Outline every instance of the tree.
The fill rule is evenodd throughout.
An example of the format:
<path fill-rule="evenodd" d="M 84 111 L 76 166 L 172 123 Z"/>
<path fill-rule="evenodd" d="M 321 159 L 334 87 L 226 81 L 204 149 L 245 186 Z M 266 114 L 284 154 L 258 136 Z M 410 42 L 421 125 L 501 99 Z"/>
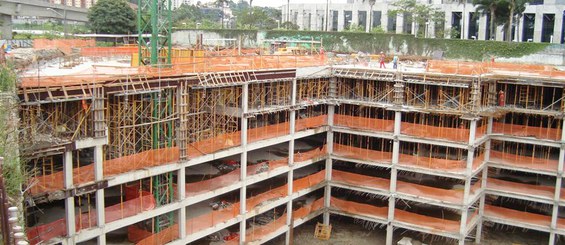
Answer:
<path fill-rule="evenodd" d="M 114 34 L 122 34 L 134 32 L 136 28 L 136 15 L 134 11 L 125 0 L 98 0 L 96 4 L 89 9 L 88 14 L 89 24 L 92 30 L 97 33 Z"/>
<path fill-rule="evenodd" d="M 412 16 L 409 18 L 405 18 L 405 22 L 409 22 L 414 21 L 417 26 L 425 26 L 425 23 L 430 21 L 435 22 L 438 16 L 438 9 L 428 4 L 421 4 L 414 0 L 397 0 L 392 4 L 396 9 L 389 11 L 389 15 L 403 14 L 405 16 Z M 415 31 L 415 32 L 417 36 L 417 31 Z"/>
<path fill-rule="evenodd" d="M 516 15 L 517 18 L 517 23 L 518 27 L 520 24 L 520 20 L 525 10 L 526 6 L 530 1 L 531 0 L 508 0 L 510 13 L 509 14 L 508 26 L 507 31 L 508 42 L 512 42 L 512 32 L 513 20 Z M 517 32 L 516 34 L 516 38 L 518 41 L 519 36 Z"/>
<path fill-rule="evenodd" d="M 222 30 L 224 27 L 224 7 L 232 1 L 226 0 L 215 0 L 214 5 L 217 7 L 221 9 L 221 22 Z"/>
<path fill-rule="evenodd" d="M 506 8 L 499 8 L 503 5 L 507 5 L 508 3 L 504 0 L 473 0 L 473 3 L 476 7 L 476 11 L 485 14 L 489 14 L 490 16 L 489 35 L 491 39 L 495 38 L 495 29 L 497 22 L 497 21 L 496 17 L 500 15 L 504 15 L 506 11 L 501 11 L 501 10 Z"/>
<path fill-rule="evenodd" d="M 367 32 L 371 32 L 372 27 L 373 23 L 373 8 L 376 2 L 376 0 L 367 0 L 363 0 L 363 4 L 366 1 L 369 3 L 370 7 L 369 18 L 369 24 L 368 22 L 369 29 L 368 27 Z"/>
<path fill-rule="evenodd" d="M 277 28 L 277 20 L 280 19 L 281 14 L 280 10 L 274 8 L 262 7 L 254 7 L 240 10 L 236 13 L 237 17 L 237 27 L 244 29 L 258 29 L 269 30 Z"/>

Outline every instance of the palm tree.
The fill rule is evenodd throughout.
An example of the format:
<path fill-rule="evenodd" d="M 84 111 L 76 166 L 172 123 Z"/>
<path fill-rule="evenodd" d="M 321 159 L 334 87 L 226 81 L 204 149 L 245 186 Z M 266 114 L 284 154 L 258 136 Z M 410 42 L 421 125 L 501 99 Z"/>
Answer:
<path fill-rule="evenodd" d="M 495 34 L 495 26 L 496 14 L 495 12 L 497 8 L 497 6 L 501 0 L 473 0 L 473 4 L 477 6 L 476 11 L 485 14 L 490 14 L 490 24 L 489 28 L 490 38 L 494 38 Z"/>
<path fill-rule="evenodd" d="M 366 1 L 369 3 L 370 7 L 369 18 L 369 20 L 368 27 L 369 25 L 368 32 L 371 32 L 373 21 L 373 8 L 376 2 L 376 0 L 367 0 L 363 0 L 363 4 Z"/>
<path fill-rule="evenodd" d="M 517 26 L 521 25 L 520 24 L 520 20 L 525 10 L 527 4 L 529 4 L 530 0 L 508 0 L 510 12 L 509 17 L 508 28 L 507 30 L 508 42 L 511 42 L 512 40 L 511 36 L 514 17 L 516 17 Z M 519 36 L 517 32 L 515 35 L 516 40 L 519 40 Z"/>

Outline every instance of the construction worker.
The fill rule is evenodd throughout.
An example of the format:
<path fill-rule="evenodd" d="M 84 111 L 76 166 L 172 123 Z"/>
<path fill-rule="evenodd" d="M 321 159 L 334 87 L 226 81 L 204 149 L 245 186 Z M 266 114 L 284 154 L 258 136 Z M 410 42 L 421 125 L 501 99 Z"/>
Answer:
<path fill-rule="evenodd" d="M 500 90 L 498 93 L 498 105 L 502 107 L 505 106 L 505 95 L 504 91 Z"/>
<path fill-rule="evenodd" d="M 385 57 L 386 57 L 383 51 L 382 53 L 381 51 L 380 56 L 380 63 L 379 61 L 380 66 L 378 67 L 383 68 L 387 69 L 386 68 L 385 63 Z"/>

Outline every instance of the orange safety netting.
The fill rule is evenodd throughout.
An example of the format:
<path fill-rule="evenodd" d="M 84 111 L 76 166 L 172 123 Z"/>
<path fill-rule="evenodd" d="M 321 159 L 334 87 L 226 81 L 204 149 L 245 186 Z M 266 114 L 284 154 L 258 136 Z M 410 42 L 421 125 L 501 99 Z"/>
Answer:
<path fill-rule="evenodd" d="M 560 140 L 561 138 L 561 134 L 562 130 L 555 128 L 547 128 L 531 126 L 524 125 L 510 124 L 503 123 L 497 122 L 493 122 L 493 133 L 497 133 L 501 134 L 517 136 L 522 137 L 534 137 L 539 139 Z"/>
<path fill-rule="evenodd" d="M 406 154 L 399 154 L 399 164 L 406 166 L 413 166 L 425 168 L 430 169 L 442 169 L 451 172 L 462 172 L 466 170 L 467 160 L 452 160 L 435 158 L 431 157 L 417 156 Z M 474 158 L 473 165 L 473 170 L 477 169 L 483 161 L 484 155 L 479 156 Z"/>
<path fill-rule="evenodd" d="M 528 184 L 502 180 L 493 178 L 488 178 L 487 184 L 487 188 L 498 191 L 510 192 L 517 193 L 525 195 L 533 195 L 545 197 L 551 199 L 553 199 L 555 192 L 555 186 L 548 186 Z M 565 201 L 565 189 L 560 189 L 560 199 Z"/>
<path fill-rule="evenodd" d="M 284 214 L 275 220 L 275 221 L 263 226 L 254 226 L 247 229 L 246 233 L 246 237 L 245 241 L 250 242 L 257 241 L 283 227 L 286 223 L 286 213 L 282 213 Z M 294 210 L 292 214 L 295 221 L 303 218 L 310 214 L 315 212 L 323 207 L 323 199 L 321 198 L 296 210 Z M 237 244 L 240 242 L 237 240 L 232 240 L 225 243 L 227 244 Z"/>
<path fill-rule="evenodd" d="M 145 211 L 151 210 L 155 208 L 155 200 L 151 193 L 144 191 L 139 191 L 139 187 L 126 187 L 126 201 L 105 208 L 104 210 L 105 222 L 108 223 L 138 214 Z M 50 223 L 27 228 L 27 236 L 31 244 L 37 244 L 49 240 L 53 238 L 67 235 L 65 218 L 63 218 Z M 75 215 L 75 221 L 76 231 L 97 226 L 96 216 L 97 214 L 96 210 Z"/>
<path fill-rule="evenodd" d="M 45 87 L 67 85 L 65 86 L 75 85 L 113 82 L 120 77 L 124 78 L 128 77 L 133 79 L 137 76 L 145 78 L 150 77 L 162 77 L 175 76 L 186 73 L 198 73 L 251 70 L 272 69 L 281 69 L 303 67 L 320 66 L 325 64 L 325 60 L 320 58 L 322 56 L 237 56 L 235 57 L 193 57 L 187 58 L 189 63 L 182 63 L 176 62 L 173 58 L 173 64 L 169 67 L 151 67 L 147 66 L 137 67 L 109 67 L 111 66 L 93 68 L 88 72 L 81 70 L 69 75 L 51 76 L 42 76 L 38 78 L 37 74 L 22 77 L 20 87 Z"/>
<path fill-rule="evenodd" d="M 344 157 L 361 160 L 383 162 L 389 164 L 392 162 L 392 152 L 385 152 L 355 147 L 348 145 L 343 145 L 335 143 L 333 145 L 333 154 L 337 156 Z"/>
<path fill-rule="evenodd" d="M 167 148 L 150 150 L 131 155 L 109 160 L 103 161 L 103 173 L 105 177 L 119 174 L 135 170 L 167 163 L 175 162 L 179 160 L 179 151 L 177 147 Z M 63 189 L 63 172 L 61 171 L 56 173 L 32 178 L 32 183 L 36 182 L 29 191 L 33 194 L 37 194 L 47 192 L 51 192 Z M 94 164 L 89 165 L 73 169 L 73 185 L 78 185 L 94 181 Z"/>
<path fill-rule="evenodd" d="M 104 57 L 119 56 L 130 56 L 134 53 L 138 53 L 138 47 L 136 46 L 118 46 L 116 47 L 85 47 L 81 48 L 80 52 L 81 56 L 95 56 L 93 57 L 100 56 Z"/>
<path fill-rule="evenodd" d="M 407 135 L 427 138 L 440 139 L 450 140 L 460 142 L 468 142 L 469 138 L 470 129 L 455 128 L 441 127 L 414 123 L 402 122 L 401 125 L 401 133 Z"/>
<path fill-rule="evenodd" d="M 462 204 L 464 194 L 463 190 L 456 190 L 437 188 L 401 181 L 397 181 L 396 188 L 397 192 L 419 197 L 423 197 L 458 204 Z M 336 170 L 332 170 L 332 181 L 335 181 L 345 183 L 356 186 L 360 186 L 379 189 L 380 190 L 389 192 L 390 180 L 383 178 L 369 176 L 347 172 Z M 480 188 L 481 183 L 479 181 L 471 186 L 471 195 L 477 193 Z"/>
<path fill-rule="evenodd" d="M 330 204 L 331 208 L 335 209 L 351 214 L 370 216 L 375 217 L 381 219 L 387 219 L 388 213 L 388 207 L 384 206 L 385 207 L 378 207 L 368 204 L 363 204 L 352 201 L 349 201 L 332 197 L 331 196 Z"/>
<path fill-rule="evenodd" d="M 300 131 L 309 129 L 316 128 L 326 125 L 327 125 L 327 115 L 318 115 L 320 116 L 308 117 L 310 118 L 297 119 L 295 125 L 295 131 Z"/>
<path fill-rule="evenodd" d="M 241 145 L 241 131 L 223 134 L 218 136 L 207 139 L 202 140 L 188 144 L 187 148 L 188 156 L 192 157 L 196 157 L 204 155 L 215 152 L 221 150 Z"/>
<path fill-rule="evenodd" d="M 504 219 L 510 223 L 515 222 L 544 226 L 549 228 L 551 221 L 551 216 L 549 216 L 527 212 L 501 207 L 486 204 L 484 207 L 484 217 L 491 217 L 500 219 Z"/>
<path fill-rule="evenodd" d="M 188 144 L 188 155 L 191 157 L 196 157 L 241 145 L 241 131 L 227 133 L 211 138 L 191 143 Z M 281 123 L 260 127 L 248 129 L 248 142 L 252 142 L 287 135 L 290 133 L 290 123 L 288 122 Z M 314 117 L 301 119 L 297 119 L 295 123 L 296 125 L 296 131 L 319 127 L 325 125 L 327 122 L 327 115 L 323 115 Z"/>
<path fill-rule="evenodd" d="M 95 47 L 96 43 L 94 39 L 38 39 L 33 39 L 33 49 L 52 49 L 56 48 L 69 55 L 72 51 L 72 48 Z"/>
<path fill-rule="evenodd" d="M 352 128 L 363 129 L 367 130 L 380 131 L 393 132 L 394 128 L 394 120 L 377 119 L 373 118 L 367 118 L 355 116 L 344 115 L 338 114 L 334 114 L 334 125 L 339 126 L 343 126 Z"/>
<path fill-rule="evenodd" d="M 210 212 L 187 220 L 187 235 L 193 234 L 204 229 L 213 227 L 218 224 L 223 223 L 238 216 L 240 212 L 240 202 L 236 202 L 228 207 L 220 210 L 213 210 Z M 140 241 L 136 244 L 164 244 L 178 238 L 178 224 L 175 224 L 156 234 L 147 236 L 148 231 L 144 231 L 134 226 L 130 226 L 127 232 L 131 232 L 129 236 L 131 241 Z M 286 196 L 288 193 L 288 185 L 284 185 L 247 199 L 247 212 L 265 201 Z M 325 171 L 321 171 L 319 172 L 293 181 L 293 192 L 297 192 L 314 186 L 324 181 Z M 300 211 L 301 216 L 306 211 Z M 139 239 L 139 236 L 146 237 L 143 239 Z M 266 229 L 261 231 L 266 231 L 270 229 L 264 228 Z"/>
<path fill-rule="evenodd" d="M 487 134 L 487 127 L 488 127 L 485 123 L 484 125 L 477 127 L 476 130 L 475 139 L 478 139 L 482 137 Z"/>
<path fill-rule="evenodd" d="M 492 162 L 501 164 L 510 165 L 531 169 L 543 170 L 550 171 L 556 171 L 558 166 L 558 160 L 536 158 L 532 156 L 525 156 L 492 150 L 490 150 L 490 157 L 489 161 Z"/>

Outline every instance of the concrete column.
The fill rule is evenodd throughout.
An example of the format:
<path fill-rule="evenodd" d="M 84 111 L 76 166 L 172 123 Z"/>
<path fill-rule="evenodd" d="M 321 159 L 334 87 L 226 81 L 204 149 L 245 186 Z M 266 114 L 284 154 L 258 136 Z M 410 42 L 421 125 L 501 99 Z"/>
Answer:
<path fill-rule="evenodd" d="M 337 30 L 339 31 L 343 31 L 345 26 L 345 11 L 343 10 L 338 10 L 338 15 Z"/>
<path fill-rule="evenodd" d="M 534 32 L 533 41 L 536 42 L 541 42 L 542 30 L 543 17 L 543 13 L 541 12 L 536 12 L 535 15 Z"/>
<path fill-rule="evenodd" d="M 242 220 L 240 223 L 240 244 L 245 244 L 246 224 L 246 191 L 247 185 L 246 181 L 247 177 L 247 135 L 248 119 L 244 116 L 248 111 L 248 101 L 249 85 L 247 82 L 242 85 L 242 105 L 241 128 L 241 144 L 242 150 L 240 161 L 240 178 L 242 186 L 240 190 L 240 213 Z"/>
<path fill-rule="evenodd" d="M 75 212 L 74 197 L 73 196 L 65 198 L 65 211 L 66 211 L 65 215 L 66 223 L 67 237 L 73 237 L 76 232 L 75 216 Z M 73 189 L 73 168 L 72 159 L 73 161 L 72 151 L 65 151 L 64 156 L 63 168 L 64 176 L 64 189 Z"/>
<path fill-rule="evenodd" d="M 561 44 L 561 41 L 563 33 L 561 31 L 563 27 L 563 11 L 558 11 L 555 15 L 554 31 L 553 38 L 553 43 Z"/>
<path fill-rule="evenodd" d="M 485 14 L 481 14 L 479 18 L 478 35 L 477 39 L 480 40 L 486 40 L 487 34 L 489 30 L 489 28 L 487 25 L 487 17 Z"/>
<path fill-rule="evenodd" d="M 186 179 L 185 181 L 186 175 L 186 169 L 185 167 L 181 167 L 177 172 L 177 183 L 178 201 L 180 202 L 186 198 Z M 178 211 L 178 223 L 179 235 L 179 239 L 184 239 L 186 236 L 186 226 L 187 222 L 186 211 L 186 207 L 181 207 Z"/>
<path fill-rule="evenodd" d="M 451 28 L 452 13 L 451 11 L 447 11 L 445 12 L 444 27 L 444 38 L 450 39 L 451 37 L 451 32 L 452 26 Z"/>
<path fill-rule="evenodd" d="M 516 38 L 517 42 L 522 42 L 524 26 L 524 16 L 522 15 L 519 19 L 520 21 L 518 26 L 518 30 L 516 34 Z"/>
<path fill-rule="evenodd" d="M 10 40 L 13 38 L 12 33 L 13 29 L 12 24 L 12 17 L 13 16 L 9 15 L 0 14 L 0 21 L 2 25 L 0 29 L 1 34 L 2 32 L 1 39 L 5 39 Z"/>
<path fill-rule="evenodd" d="M 325 181 L 326 179 L 327 184 L 325 188 L 324 199 L 324 206 L 326 209 L 324 213 L 323 220 L 324 224 L 329 225 L 330 219 L 330 214 L 329 210 L 331 206 L 330 200 L 331 198 L 331 188 L 329 184 L 331 180 L 332 174 L 332 165 L 333 167 L 331 155 L 330 154 L 326 160 L 326 164 L 325 168 L 326 172 Z M 333 121 L 335 109 L 335 105 L 328 105 L 328 123 L 329 129 L 327 133 L 326 143 L 326 147 L 328 152 L 333 152 Z"/>
<path fill-rule="evenodd" d="M 285 244 L 292 244 L 292 235 L 294 225 L 293 220 L 292 212 L 293 208 L 293 199 L 292 201 L 293 187 L 294 155 L 295 141 L 294 136 L 295 132 L 296 114 L 296 110 L 290 110 L 290 132 L 291 138 L 289 142 L 288 159 L 289 170 L 287 178 L 287 183 L 288 189 L 287 189 L 289 200 L 287 203 L 287 212 L 286 223 L 288 227 L 285 238 Z M 296 105 L 296 96 L 297 82 L 295 78 L 292 82 L 291 91 L 291 105 L 294 106 Z"/>
<path fill-rule="evenodd" d="M 559 205 L 561 188 L 563 175 L 564 166 L 565 158 L 565 128 L 563 128 L 565 125 L 565 119 L 563 122 L 561 140 L 562 141 L 559 155 L 558 166 L 558 176 L 556 179 L 555 189 L 551 223 L 551 229 L 549 243 L 550 245 L 555 244 L 556 236 L 555 232 L 554 232 L 557 228 L 558 211 Z"/>
<path fill-rule="evenodd" d="M 355 7 L 357 6 L 356 5 L 352 5 L 353 7 L 351 11 L 352 11 L 352 20 L 351 24 L 359 25 L 358 14 L 359 9 Z"/>
<path fill-rule="evenodd" d="M 391 173 L 389 190 L 390 194 L 388 207 L 387 224 L 386 244 L 391 245 L 393 241 L 393 234 L 394 228 L 392 224 L 394 220 L 395 207 L 396 195 L 397 170 L 396 166 L 397 166 L 399 160 L 400 148 L 400 142 L 398 139 L 401 129 L 401 121 L 402 115 L 400 111 L 395 111 L 394 126 L 393 134 L 394 138 L 393 143 L 393 149 L 391 163 Z"/>
<path fill-rule="evenodd" d="M 477 224 L 477 228 L 475 237 L 475 244 L 481 244 L 482 228 L 482 224 L 484 211 L 485 199 L 484 193 L 480 198 L 479 205 L 479 220 Z M 484 162 L 488 162 L 490 159 L 491 140 L 489 138 L 485 143 Z M 483 192 L 487 184 L 488 172 L 488 168 L 484 167 L 482 171 L 481 184 L 481 188 Z M 487 123 L 487 127 L 486 134 L 488 135 L 492 134 L 493 118 L 489 116 Z"/>
<path fill-rule="evenodd" d="M 466 12 L 467 8 L 467 4 L 465 3 L 463 3 L 463 7 L 461 23 L 461 39 L 466 39 L 468 38 L 469 26 L 470 20 L 469 16 L 469 12 Z"/>
<path fill-rule="evenodd" d="M 103 150 L 102 145 L 98 145 L 94 147 L 94 171 L 95 181 L 103 181 Z M 104 189 L 98 189 L 96 192 L 96 207 L 97 223 L 98 227 L 103 227 L 105 224 L 105 210 Z M 98 238 L 98 245 L 106 245 L 106 238 L 105 234 L 101 234 Z"/>
<path fill-rule="evenodd" d="M 387 9 L 383 9 L 381 13 L 381 26 L 380 26 L 386 33 L 388 30 L 388 11 Z"/>
<path fill-rule="evenodd" d="M 426 37 L 431 38 L 436 38 L 435 33 L 435 23 L 434 23 L 430 21 L 430 23 L 429 23 L 427 31 L 428 31 L 428 36 Z"/>
<path fill-rule="evenodd" d="M 466 166 L 465 177 L 465 181 L 463 201 L 463 207 L 461 211 L 460 235 L 459 244 L 464 245 L 465 241 L 467 225 L 468 214 L 470 205 L 470 195 L 471 183 L 473 167 L 475 147 L 474 146 L 477 124 L 477 119 L 475 118 L 470 120 L 470 129 L 468 145 L 468 150 Z"/>
<path fill-rule="evenodd" d="M 404 31 L 404 18 L 403 14 L 397 14 L 396 19 L 397 19 L 396 26 L 396 33 L 398 34 L 402 34 Z"/>

